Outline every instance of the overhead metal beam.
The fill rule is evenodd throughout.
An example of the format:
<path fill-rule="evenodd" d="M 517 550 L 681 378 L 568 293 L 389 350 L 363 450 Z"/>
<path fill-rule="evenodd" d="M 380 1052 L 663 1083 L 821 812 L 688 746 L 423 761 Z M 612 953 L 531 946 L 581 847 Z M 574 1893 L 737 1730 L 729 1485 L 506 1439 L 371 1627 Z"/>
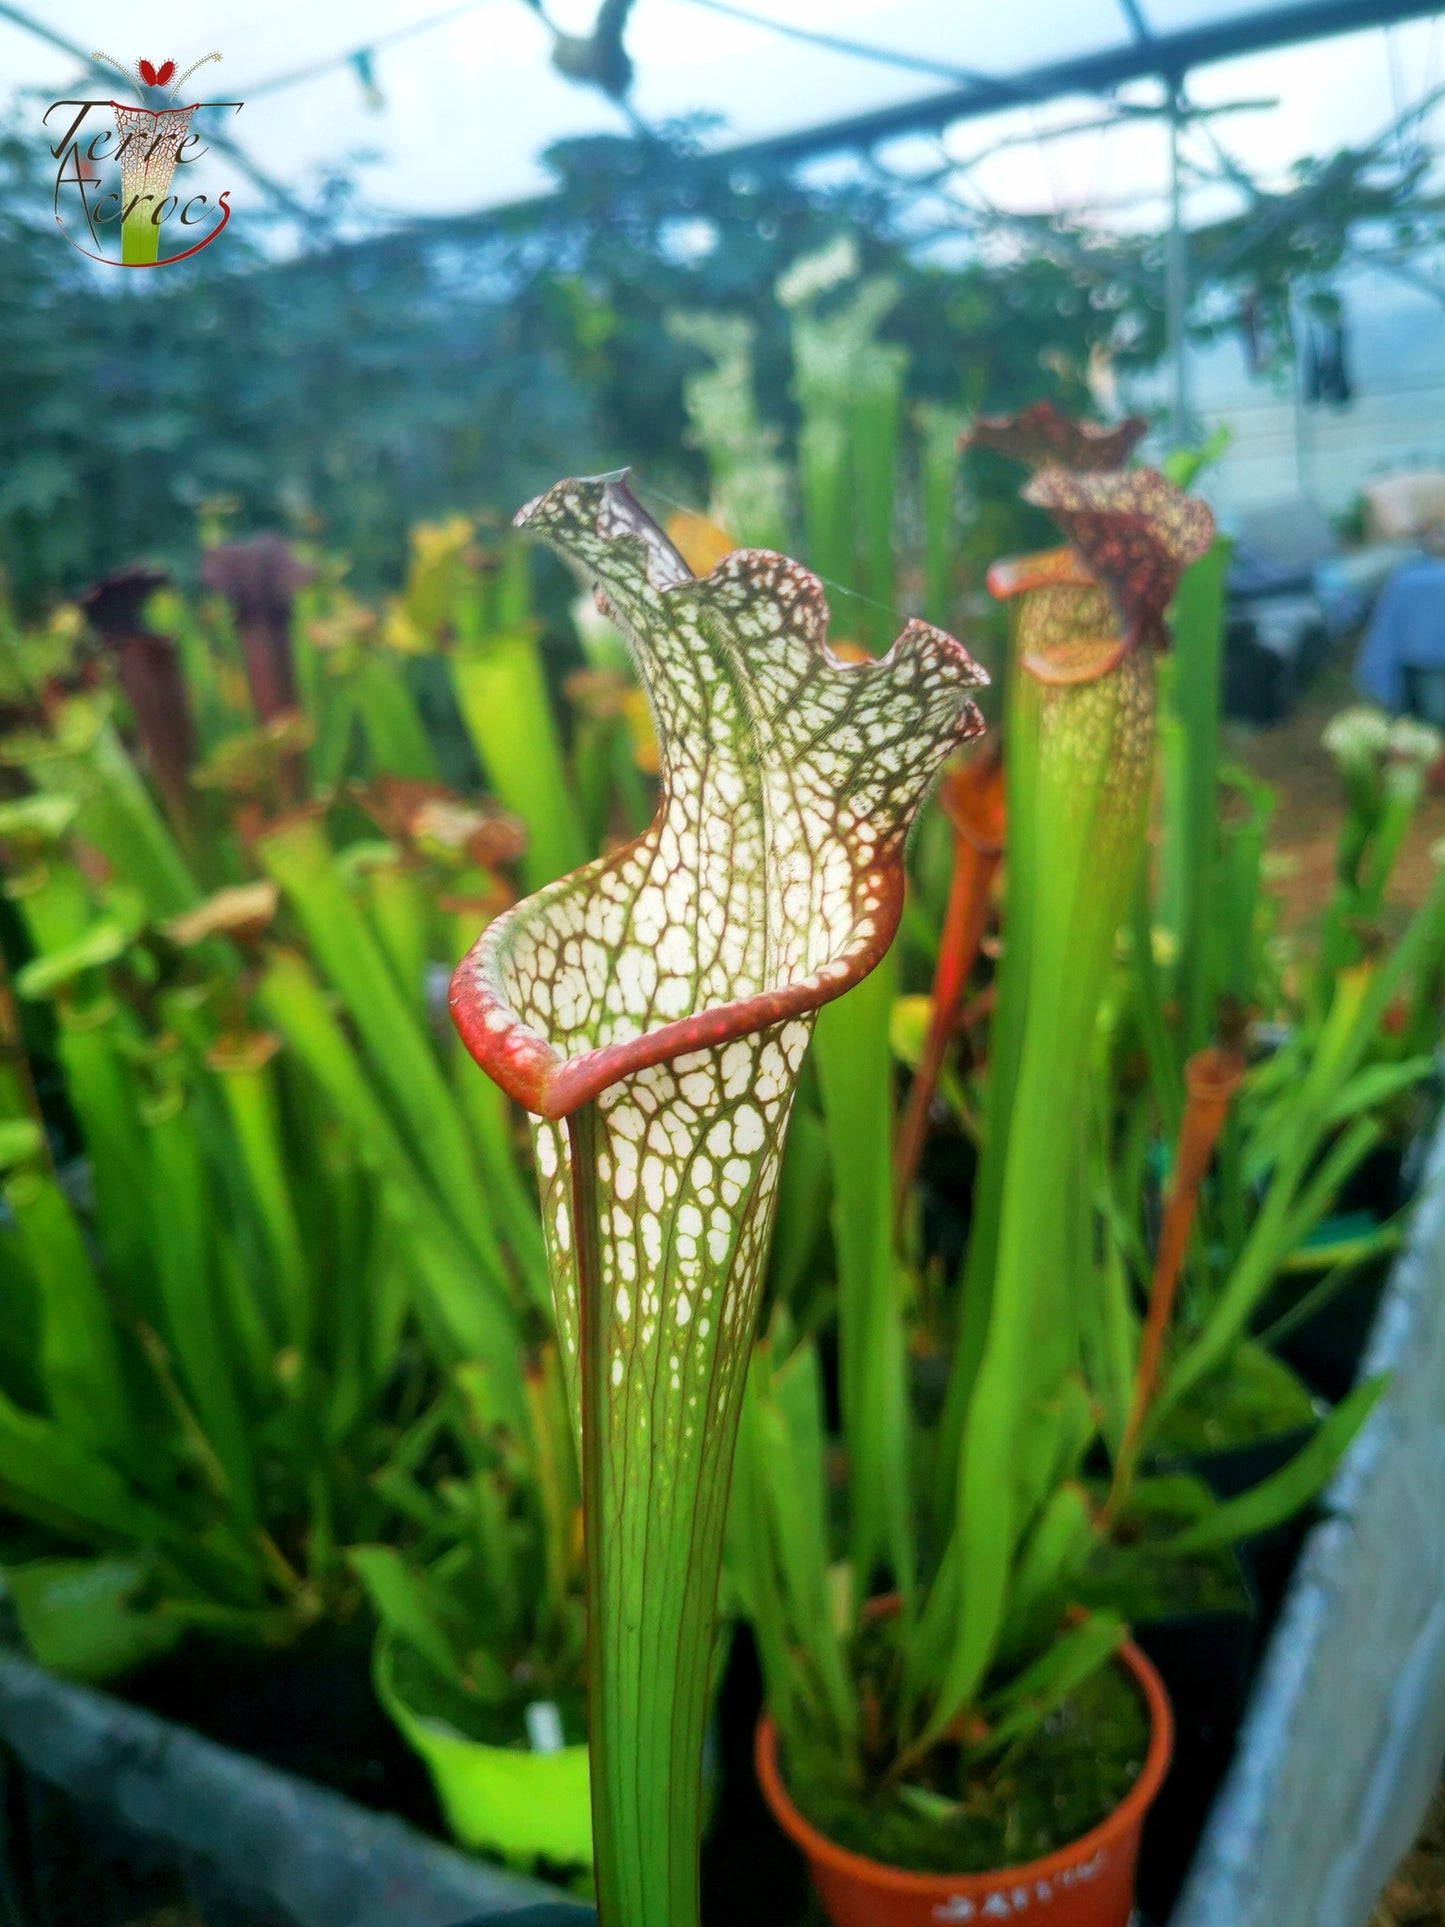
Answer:
<path fill-rule="evenodd" d="M 1184 448 L 1190 439 L 1189 356 L 1187 329 L 1189 306 L 1189 278 L 1187 242 L 1183 213 L 1182 159 L 1180 150 L 1181 118 L 1179 93 L 1172 94 L 1168 119 L 1169 143 L 1169 224 L 1166 236 L 1165 303 L 1168 351 L 1172 380 L 1171 430 L 1174 447 Z"/>
<path fill-rule="evenodd" d="M 756 157 L 802 157 L 850 148 L 864 148 L 909 132 L 930 131 L 1016 105 L 1021 94 L 1035 101 L 1071 94 L 1106 92 L 1135 79 L 1159 78 L 1177 86 L 1190 70 L 1229 58 L 1425 17 L 1440 11 L 1440 0 L 1305 0 L 1305 4 L 1274 6 L 1252 15 L 1234 16 L 1175 33 L 1156 33 L 1096 53 L 1028 69 L 995 79 L 981 79 L 953 89 L 845 119 L 796 130 L 722 151 L 717 158 L 735 161 Z"/>

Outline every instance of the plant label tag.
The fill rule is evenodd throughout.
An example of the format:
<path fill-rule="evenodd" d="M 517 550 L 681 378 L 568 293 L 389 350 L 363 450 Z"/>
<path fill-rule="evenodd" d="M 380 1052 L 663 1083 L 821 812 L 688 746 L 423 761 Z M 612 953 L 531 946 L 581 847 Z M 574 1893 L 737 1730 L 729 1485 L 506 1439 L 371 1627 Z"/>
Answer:
<path fill-rule="evenodd" d="M 531 1749 L 539 1754 L 553 1754 L 563 1749 L 565 1741 L 560 1713 L 555 1703 L 547 1700 L 529 1703 L 525 1710 L 525 1722 Z"/>

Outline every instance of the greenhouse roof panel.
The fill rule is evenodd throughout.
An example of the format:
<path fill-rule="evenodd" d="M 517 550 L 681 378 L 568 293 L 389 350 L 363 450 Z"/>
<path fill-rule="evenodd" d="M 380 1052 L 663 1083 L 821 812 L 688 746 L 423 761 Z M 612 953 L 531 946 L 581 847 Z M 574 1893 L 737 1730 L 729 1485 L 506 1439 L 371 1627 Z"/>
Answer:
<path fill-rule="evenodd" d="M 1288 97 L 1294 60 L 1278 50 L 1290 40 L 1352 30 L 1377 52 L 1363 59 L 1336 42 L 1363 128 L 1388 121 L 1393 104 L 1383 33 L 1366 31 L 1429 10 L 1420 0 L 1018 0 L 1010 7 L 959 6 L 956 0 L 635 0 L 625 39 L 636 77 L 627 106 L 559 72 L 555 34 L 587 36 L 600 0 L 547 0 L 545 20 L 528 0 L 481 0 L 431 8 L 398 0 L 351 0 L 298 7 L 275 0 L 192 0 L 179 37 L 173 0 L 132 0 L 110 32 L 117 60 L 176 58 L 182 67 L 214 46 L 224 61 L 204 70 L 209 94 L 245 101 L 228 130 L 258 168 L 302 195 L 326 170 L 354 179 L 363 205 L 383 220 L 452 215 L 502 204 L 547 190 L 546 149 L 563 139 L 694 119 L 709 146 L 772 144 L 803 153 L 920 129 L 930 136 L 980 113 L 1014 114 L 1026 132 L 1041 103 L 1067 95 L 1098 96 L 1146 79 L 1152 89 L 1177 56 L 1193 69 L 1247 54 L 1250 85 Z M 21 122 L 39 123 L 43 100 L 104 86 L 84 65 L 97 33 L 95 1 L 21 0 L 0 8 L 0 64 Z M 1308 103 L 1288 118 L 1291 158 L 1352 137 L 1320 107 L 1308 130 Z M 1429 85 L 1422 18 L 1400 66 L 1415 96 Z"/>

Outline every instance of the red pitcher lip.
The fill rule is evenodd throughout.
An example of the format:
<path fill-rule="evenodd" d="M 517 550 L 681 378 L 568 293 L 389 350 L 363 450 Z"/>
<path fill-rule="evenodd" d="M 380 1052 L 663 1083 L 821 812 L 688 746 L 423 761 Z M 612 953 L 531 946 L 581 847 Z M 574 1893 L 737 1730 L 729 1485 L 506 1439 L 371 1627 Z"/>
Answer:
<path fill-rule="evenodd" d="M 759 1784 L 773 1816 L 809 1859 L 856 1880 L 896 1894 L 936 1901 L 950 1895 L 981 1900 L 1002 1883 L 1022 1885 L 1050 1880 L 1101 1848 L 1108 1848 L 1140 1822 L 1156 1796 L 1170 1765 L 1173 1743 L 1173 1717 L 1163 1683 L 1152 1664 L 1138 1647 L 1127 1640 L 1118 1650 L 1117 1660 L 1128 1668 L 1143 1693 L 1150 1716 L 1150 1739 L 1143 1768 L 1122 1801 L 1097 1825 L 1066 1846 L 1034 1860 L 981 1873 L 937 1874 L 901 1869 L 842 1848 L 819 1831 L 797 1810 L 783 1784 L 777 1758 L 777 1731 L 771 1716 L 764 1712 L 756 1729 L 754 1762 Z"/>
<path fill-rule="evenodd" d="M 900 921 L 904 889 L 901 858 L 896 851 L 863 877 L 879 898 L 874 927 L 866 940 L 809 976 L 729 1002 L 708 1006 L 683 1018 L 660 1024 L 622 1042 L 587 1049 L 571 1059 L 563 1058 L 546 1039 L 514 1017 L 502 996 L 484 977 L 482 962 L 500 930 L 517 912 L 509 910 L 491 924 L 458 964 L 451 980 L 449 1002 L 453 1020 L 469 1053 L 508 1096 L 529 1112 L 556 1121 L 566 1117 L 625 1076 L 701 1049 L 717 1046 L 812 1012 L 841 996 L 875 968 L 890 947 Z"/>

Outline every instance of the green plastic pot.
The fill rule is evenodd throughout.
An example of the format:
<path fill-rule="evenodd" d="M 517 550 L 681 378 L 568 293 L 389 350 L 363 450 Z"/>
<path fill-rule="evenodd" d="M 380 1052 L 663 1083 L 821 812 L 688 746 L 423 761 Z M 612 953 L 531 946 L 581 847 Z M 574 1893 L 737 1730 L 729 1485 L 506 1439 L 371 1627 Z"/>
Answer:
<path fill-rule="evenodd" d="M 405 1739 L 426 1765 L 452 1833 L 465 1847 L 495 1855 L 515 1866 L 530 1867 L 541 1861 L 557 1868 L 592 1866 L 592 1838 L 588 1749 L 584 1743 L 547 1753 L 487 1744 L 469 1737 L 438 1717 L 418 1713 L 403 1698 L 395 1682 L 391 1643 L 383 1634 L 376 1647 L 375 1673 L 378 1696 Z"/>

